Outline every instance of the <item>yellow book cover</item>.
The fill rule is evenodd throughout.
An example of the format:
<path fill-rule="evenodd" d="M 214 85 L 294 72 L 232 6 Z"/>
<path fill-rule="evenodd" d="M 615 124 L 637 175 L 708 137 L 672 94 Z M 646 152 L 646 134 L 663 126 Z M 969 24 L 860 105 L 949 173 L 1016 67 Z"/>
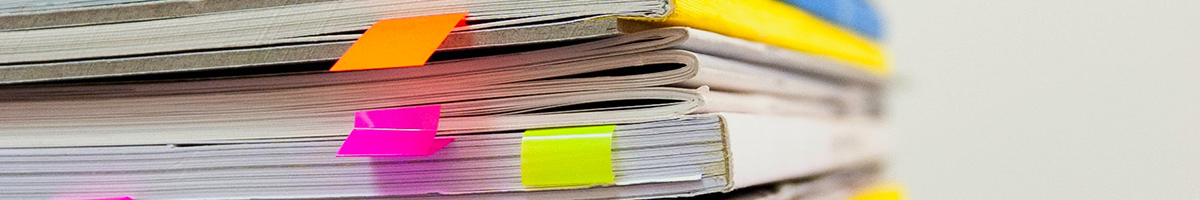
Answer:
<path fill-rule="evenodd" d="M 882 183 L 879 183 L 863 189 L 857 193 L 847 200 L 901 200 L 905 198 L 902 196 L 903 190 L 902 186 L 898 183 L 892 182 L 886 182 Z"/>
<path fill-rule="evenodd" d="M 770 44 L 794 50 L 827 56 L 863 69 L 879 75 L 889 75 L 889 70 L 884 61 L 884 56 L 881 47 L 870 40 L 825 21 L 811 14 L 784 3 L 773 0 L 742 0 L 738 1 L 718 0 L 673 0 L 674 8 L 666 18 L 648 20 L 669 25 L 686 26 L 709 31 L 733 37 Z"/>

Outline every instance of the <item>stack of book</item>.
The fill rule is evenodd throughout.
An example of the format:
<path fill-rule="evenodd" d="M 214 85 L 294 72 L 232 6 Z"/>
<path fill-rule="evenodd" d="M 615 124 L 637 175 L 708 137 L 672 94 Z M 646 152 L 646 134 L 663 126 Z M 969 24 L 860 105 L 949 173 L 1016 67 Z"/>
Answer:
<path fill-rule="evenodd" d="M 20 0 L 0 3 L 0 85 L 0 199 L 574 199 L 640 199 L 682 197 L 740 199 L 787 198 L 814 199 L 897 199 L 897 185 L 881 182 L 881 168 L 894 136 L 880 115 L 888 71 L 878 44 L 881 29 L 872 7 L 860 0 L 725 1 L 715 0 L 431 0 Z"/>

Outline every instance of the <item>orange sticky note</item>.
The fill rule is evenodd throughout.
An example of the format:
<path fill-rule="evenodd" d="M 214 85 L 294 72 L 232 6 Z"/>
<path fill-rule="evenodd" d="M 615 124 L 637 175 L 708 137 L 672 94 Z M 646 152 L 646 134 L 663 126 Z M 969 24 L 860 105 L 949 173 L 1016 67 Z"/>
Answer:
<path fill-rule="evenodd" d="M 466 13 L 447 14 L 384 20 L 373 24 L 339 59 L 329 71 L 346 71 L 416 66 L 424 65 L 449 34 L 454 27 L 464 25 Z"/>

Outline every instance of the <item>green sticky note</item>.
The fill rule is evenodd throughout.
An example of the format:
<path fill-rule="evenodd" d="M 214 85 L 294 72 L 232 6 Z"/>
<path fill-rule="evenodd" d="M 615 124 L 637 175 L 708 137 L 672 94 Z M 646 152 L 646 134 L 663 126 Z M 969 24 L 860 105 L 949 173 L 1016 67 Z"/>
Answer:
<path fill-rule="evenodd" d="M 614 182 L 611 154 L 612 135 L 615 125 L 575 127 L 528 130 L 524 133 L 521 146 L 521 164 L 522 184 L 526 186 L 541 187 L 585 186 L 610 184 Z"/>

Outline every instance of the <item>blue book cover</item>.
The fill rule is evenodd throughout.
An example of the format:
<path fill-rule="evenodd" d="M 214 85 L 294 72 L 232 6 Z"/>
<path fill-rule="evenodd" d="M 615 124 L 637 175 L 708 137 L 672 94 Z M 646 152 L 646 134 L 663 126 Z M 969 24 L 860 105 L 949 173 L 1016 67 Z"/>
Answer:
<path fill-rule="evenodd" d="M 866 36 L 874 38 L 879 38 L 883 37 L 883 24 L 873 6 L 863 0 L 783 0 L 829 21 L 851 29 Z"/>

